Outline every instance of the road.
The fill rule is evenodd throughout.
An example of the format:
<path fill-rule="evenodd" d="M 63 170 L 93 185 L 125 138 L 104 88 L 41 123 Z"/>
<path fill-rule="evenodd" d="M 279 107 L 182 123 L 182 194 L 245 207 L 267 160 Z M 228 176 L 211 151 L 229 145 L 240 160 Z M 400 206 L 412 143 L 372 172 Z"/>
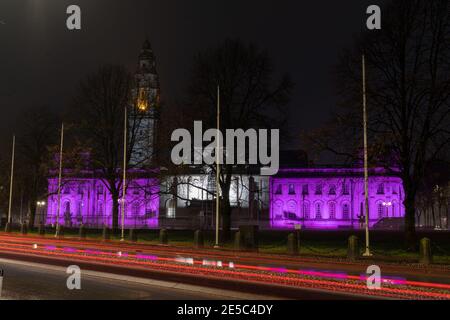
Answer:
<path fill-rule="evenodd" d="M 448 269 L 439 267 L 422 269 L 399 266 L 382 265 L 383 271 L 380 290 L 370 290 L 367 285 L 365 276 L 361 276 L 361 271 L 366 268 L 365 263 L 335 262 L 333 267 L 329 262 L 306 258 L 275 256 L 253 253 L 243 253 L 205 249 L 201 250 L 168 246 L 155 246 L 132 243 L 101 242 L 87 240 L 47 238 L 28 236 L 6 235 L 0 234 L 0 257 L 4 258 L 63 267 L 73 264 L 81 265 L 82 269 L 124 276 L 140 277 L 146 279 L 155 279 L 195 286 L 199 286 L 205 288 L 194 292 L 203 294 L 205 290 L 225 290 L 249 294 L 260 294 L 265 291 L 276 297 L 299 299 L 351 299 L 371 298 L 422 299 L 450 299 L 450 290 Z M 223 299 L 223 291 L 214 291 L 202 296 L 211 299 Z M 116 283 L 110 279 L 103 282 L 102 286 L 123 286 L 122 282 Z M 88 294 L 102 287 L 98 278 L 89 290 Z M 166 285 L 166 289 L 180 289 L 180 286 Z M 132 291 L 143 282 L 135 281 Z M 127 293 L 123 296 L 138 299 L 135 295 Z M 65 280 L 66 276 L 63 270 L 58 270 Z M 245 297 L 230 296 L 236 299 L 245 299 Z M 194 294 L 193 299 L 204 299 Z M 145 282 L 148 287 L 156 284 Z M 111 294 L 116 290 L 106 289 Z M 101 298 L 93 293 L 92 298 Z M 184 291 L 193 291 L 183 287 Z M 114 297 L 105 297 L 105 299 L 114 299 Z M 417 277 L 425 279 L 417 281 Z M 190 299 L 188 295 L 182 299 Z M 172 299 L 166 297 L 160 299 Z"/>
<path fill-rule="evenodd" d="M 179 284 L 170 282 L 156 281 L 131 277 L 125 277 L 101 272 L 81 271 L 81 290 L 69 290 L 66 285 L 68 275 L 65 268 L 33 263 L 26 263 L 12 260 L 0 259 L 0 268 L 4 269 L 3 287 L 1 299 L 39 300 L 43 299 L 50 300 L 66 299 L 73 300 L 81 299 L 86 300 L 104 299 L 111 300 L 116 299 L 149 300 L 170 300 L 181 299 L 185 300 L 234 299 L 260 299 L 265 297 L 254 295 L 249 295 L 223 290 L 213 290 L 200 287 Z"/>

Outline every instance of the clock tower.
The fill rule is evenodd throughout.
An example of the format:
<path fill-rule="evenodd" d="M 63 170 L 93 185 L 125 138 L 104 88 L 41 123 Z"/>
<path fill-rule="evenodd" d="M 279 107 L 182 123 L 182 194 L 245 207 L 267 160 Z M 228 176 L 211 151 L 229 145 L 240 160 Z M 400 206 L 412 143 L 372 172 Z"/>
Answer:
<path fill-rule="evenodd" d="M 159 78 L 156 69 L 155 57 L 149 41 L 147 39 L 143 45 L 139 56 L 137 69 L 134 76 L 134 85 L 132 90 L 131 111 L 129 117 L 129 125 L 130 137 L 133 137 L 135 142 L 130 161 L 130 165 L 140 168 L 151 166 L 155 158 L 155 147 L 159 113 L 160 87 Z"/>

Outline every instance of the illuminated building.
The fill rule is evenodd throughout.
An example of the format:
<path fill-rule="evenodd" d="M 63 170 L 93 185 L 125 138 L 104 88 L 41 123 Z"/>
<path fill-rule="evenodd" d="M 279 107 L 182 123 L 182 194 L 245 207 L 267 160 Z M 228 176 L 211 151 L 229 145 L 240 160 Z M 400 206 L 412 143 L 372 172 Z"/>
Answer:
<path fill-rule="evenodd" d="M 291 152 L 284 152 L 290 163 L 283 162 L 277 175 L 269 177 L 259 175 L 259 168 L 245 168 L 233 176 L 230 193 L 230 202 L 232 209 L 232 227 L 242 224 L 257 224 L 262 228 L 287 229 L 300 225 L 304 228 L 331 229 L 361 227 L 360 222 L 364 213 L 363 172 L 361 168 L 311 168 L 304 153 L 299 156 Z M 132 151 L 130 164 L 133 169 L 127 189 L 125 211 L 125 228 L 158 228 L 162 227 L 187 229 L 214 228 L 214 203 L 215 183 L 214 176 L 198 166 L 191 166 L 186 173 L 177 175 L 161 174 L 160 170 L 152 169 L 155 139 L 158 130 L 159 84 L 154 55 L 149 42 L 145 41 L 139 57 L 130 109 L 129 122 L 139 124 L 136 135 L 137 143 Z M 112 226 L 112 199 L 102 179 L 93 172 L 87 172 L 81 177 L 65 178 L 61 195 L 60 224 L 68 226 L 77 226 L 82 223 L 87 227 Z M 402 181 L 393 173 L 381 168 L 374 168 L 370 170 L 369 189 L 369 221 L 371 226 L 382 218 L 404 217 Z M 49 189 L 46 224 L 54 224 L 57 214 L 57 179 L 55 175 L 48 179 Z"/>

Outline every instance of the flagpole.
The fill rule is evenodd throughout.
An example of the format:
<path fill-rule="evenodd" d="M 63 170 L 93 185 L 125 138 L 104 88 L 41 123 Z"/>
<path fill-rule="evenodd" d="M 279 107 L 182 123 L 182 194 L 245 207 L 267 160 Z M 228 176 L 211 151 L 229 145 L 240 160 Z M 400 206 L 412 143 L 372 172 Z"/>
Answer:
<path fill-rule="evenodd" d="M 219 194 L 220 186 L 219 182 L 220 176 L 220 167 L 219 162 L 220 156 L 219 158 L 220 148 L 219 140 L 220 134 L 220 88 L 218 85 L 217 90 L 217 123 L 216 146 L 216 221 L 215 244 L 214 248 L 219 248 L 219 215 L 220 199 Z"/>
<path fill-rule="evenodd" d="M 15 135 L 13 135 L 12 153 L 11 164 L 11 172 L 10 183 L 9 198 L 8 213 L 7 228 L 6 226 L 7 231 L 9 231 L 11 227 L 11 218 L 12 200 L 13 192 L 14 172 L 15 152 Z"/>
<path fill-rule="evenodd" d="M 127 148 L 127 107 L 125 107 L 124 116 L 124 137 L 123 158 L 123 180 L 122 191 L 123 189 L 122 195 L 121 216 L 121 240 L 119 241 L 124 241 L 124 235 L 125 213 L 125 206 L 126 184 L 126 178 L 127 156 L 127 152 L 126 154 Z"/>
<path fill-rule="evenodd" d="M 59 227 L 60 229 L 59 222 L 61 203 L 61 187 L 62 173 L 63 153 L 64 130 L 64 123 L 62 123 L 61 130 L 60 143 L 59 164 L 58 186 L 58 192 L 57 196 L 58 200 L 57 205 L 57 213 L 56 224 L 55 237 L 58 237 L 59 233 Z"/>
<path fill-rule="evenodd" d="M 368 163 L 367 140 L 367 119 L 366 96 L 366 74 L 365 57 L 363 53 L 362 58 L 362 64 L 363 98 L 363 119 L 364 141 L 364 185 L 365 207 L 365 251 L 363 256 L 371 256 L 370 250 L 369 239 L 369 205 L 368 200 L 369 202 L 368 195 Z"/>

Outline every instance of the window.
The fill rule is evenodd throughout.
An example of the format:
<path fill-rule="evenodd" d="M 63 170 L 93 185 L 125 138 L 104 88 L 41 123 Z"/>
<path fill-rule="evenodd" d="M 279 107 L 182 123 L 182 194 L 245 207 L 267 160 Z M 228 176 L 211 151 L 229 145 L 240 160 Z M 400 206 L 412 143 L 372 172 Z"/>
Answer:
<path fill-rule="evenodd" d="M 377 188 L 377 194 L 384 194 L 384 184 L 382 183 L 380 183 Z"/>
<path fill-rule="evenodd" d="M 321 205 L 320 203 L 316 203 L 315 208 L 315 218 L 318 220 L 322 219 L 322 210 Z"/>
<path fill-rule="evenodd" d="M 385 206 L 380 201 L 377 206 L 378 218 L 382 218 L 385 217 Z"/>
<path fill-rule="evenodd" d="M 343 203 L 342 212 L 342 217 L 344 220 L 348 220 L 350 217 L 350 209 L 349 204 L 345 203 L 344 205 Z"/>
<path fill-rule="evenodd" d="M 295 188 L 294 184 L 289 184 L 289 195 L 295 195 Z"/>
<path fill-rule="evenodd" d="M 78 194 L 81 194 L 79 195 L 83 194 L 83 189 L 84 191 L 83 185 L 79 185 L 78 188 Z"/>
<path fill-rule="evenodd" d="M 335 185 L 331 185 L 329 189 L 329 195 L 336 195 L 336 187 Z"/>
<path fill-rule="evenodd" d="M 97 213 L 101 215 L 103 215 L 103 203 L 101 202 L 98 203 Z"/>
<path fill-rule="evenodd" d="M 309 193 L 309 191 L 308 184 L 304 184 L 303 186 L 302 184 L 302 194 L 304 195 L 308 195 Z"/>
<path fill-rule="evenodd" d="M 315 193 L 317 195 L 321 195 L 322 193 L 322 186 L 321 184 L 317 184 L 316 186 Z"/>
<path fill-rule="evenodd" d="M 99 194 L 103 194 L 103 185 L 98 185 L 97 188 L 97 193 Z"/>
<path fill-rule="evenodd" d="M 349 185 L 347 183 L 343 183 L 342 189 L 343 191 L 342 193 L 345 195 L 349 195 L 350 191 L 349 193 Z"/>
<path fill-rule="evenodd" d="M 280 195 L 282 194 L 282 186 L 281 185 L 277 185 L 275 194 Z"/>
<path fill-rule="evenodd" d="M 70 206 L 70 202 L 68 201 L 67 201 L 64 206 L 64 210 L 66 214 L 67 212 L 69 215 L 71 210 Z"/>
<path fill-rule="evenodd" d="M 170 199 L 167 204 L 167 209 L 166 214 L 167 218 L 175 218 L 176 214 L 176 199 Z"/>
<path fill-rule="evenodd" d="M 336 219 L 336 206 L 334 202 L 331 202 L 329 205 L 329 219 L 333 219 L 332 220 Z"/>
<path fill-rule="evenodd" d="M 310 208 L 309 203 L 304 203 L 303 206 L 303 218 L 307 220 L 310 219 Z"/>

